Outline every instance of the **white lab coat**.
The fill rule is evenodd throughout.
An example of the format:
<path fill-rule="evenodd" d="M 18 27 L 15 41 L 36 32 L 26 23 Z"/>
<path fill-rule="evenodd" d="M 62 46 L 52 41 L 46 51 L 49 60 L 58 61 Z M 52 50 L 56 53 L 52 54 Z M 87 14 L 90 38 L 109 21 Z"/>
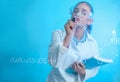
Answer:
<path fill-rule="evenodd" d="M 73 41 L 75 40 L 71 40 L 69 48 L 64 47 L 63 45 L 63 41 L 65 37 L 66 33 L 65 34 L 65 30 L 57 30 L 53 32 L 52 37 L 51 43 L 49 47 L 49 51 L 48 56 L 49 62 L 50 64 L 53 68 L 50 73 L 47 79 L 47 82 L 81 82 L 80 77 L 77 73 L 77 75 L 73 74 L 70 74 L 64 71 L 76 61 L 78 61 L 78 57 L 79 59 L 79 61 L 84 59 L 89 58 L 93 56 L 99 56 L 97 44 L 93 37 L 88 33 L 87 32 L 87 37 L 85 42 L 83 43 L 79 43 L 77 44 Z M 97 73 L 99 68 L 97 67 L 93 69 L 86 69 L 86 73 L 84 81 L 90 78 L 95 76 Z"/>

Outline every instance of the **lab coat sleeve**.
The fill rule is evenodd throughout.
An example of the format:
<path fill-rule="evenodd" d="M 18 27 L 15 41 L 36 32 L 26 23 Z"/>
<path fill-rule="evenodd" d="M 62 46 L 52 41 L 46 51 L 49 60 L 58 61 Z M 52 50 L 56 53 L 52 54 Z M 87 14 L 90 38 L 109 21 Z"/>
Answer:
<path fill-rule="evenodd" d="M 68 49 L 66 47 L 63 46 L 63 35 L 62 35 L 62 31 L 60 30 L 55 31 L 52 33 L 52 39 L 51 39 L 51 43 L 49 47 L 49 51 L 48 51 L 48 61 L 50 63 L 50 65 L 52 65 L 53 67 L 58 67 L 61 66 L 61 64 L 63 64 L 64 61 L 62 61 L 62 60 L 65 60 L 64 58 L 65 58 L 65 53 L 68 52 Z M 61 59 L 63 59 L 61 60 Z"/>
<path fill-rule="evenodd" d="M 99 68 L 100 67 L 95 67 L 97 68 L 90 69 L 86 69 L 86 73 L 85 80 L 89 79 L 90 78 L 95 77 L 98 72 Z"/>
<path fill-rule="evenodd" d="M 86 69 L 86 73 L 85 77 L 83 81 L 81 81 L 81 79 L 80 75 L 78 75 L 78 79 L 80 82 L 84 82 L 88 79 L 93 77 L 96 76 L 96 75 L 98 72 L 99 67 L 95 67 L 97 68 L 90 69 Z"/>

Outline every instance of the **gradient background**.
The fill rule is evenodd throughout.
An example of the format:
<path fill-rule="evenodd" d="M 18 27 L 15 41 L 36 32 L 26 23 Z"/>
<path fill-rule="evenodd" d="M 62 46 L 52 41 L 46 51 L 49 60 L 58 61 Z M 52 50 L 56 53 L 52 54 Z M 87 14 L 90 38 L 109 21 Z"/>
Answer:
<path fill-rule="evenodd" d="M 70 8 L 74 8 L 75 4 L 82 0 L 0 0 L 0 82 L 45 82 L 46 79 L 51 69 L 51 68 L 47 61 L 48 51 L 48 47 L 50 43 L 51 38 L 51 34 L 54 30 L 59 29 L 63 29 L 64 25 L 69 18 L 70 20 Z M 100 53 L 101 57 L 110 58 L 114 60 L 113 64 L 106 65 L 101 67 L 99 72 L 96 77 L 90 79 L 86 82 L 120 82 L 120 73 L 119 68 L 120 70 L 120 63 L 119 65 L 120 59 L 120 0 L 84 0 L 90 2 L 94 9 L 94 20 L 92 34 L 94 36 L 98 43 L 100 49 Z"/>

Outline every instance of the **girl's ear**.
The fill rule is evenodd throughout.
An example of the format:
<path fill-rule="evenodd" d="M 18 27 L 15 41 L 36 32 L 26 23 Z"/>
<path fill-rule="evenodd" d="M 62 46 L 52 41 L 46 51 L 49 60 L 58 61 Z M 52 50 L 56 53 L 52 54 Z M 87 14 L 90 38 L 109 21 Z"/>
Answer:
<path fill-rule="evenodd" d="M 93 19 L 91 17 L 89 20 L 88 18 L 87 24 L 90 25 L 93 23 Z"/>

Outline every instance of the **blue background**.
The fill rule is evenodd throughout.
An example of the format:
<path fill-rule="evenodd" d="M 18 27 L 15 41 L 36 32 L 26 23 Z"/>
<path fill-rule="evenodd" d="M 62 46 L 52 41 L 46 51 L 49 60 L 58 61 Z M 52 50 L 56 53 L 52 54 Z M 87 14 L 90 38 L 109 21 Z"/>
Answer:
<path fill-rule="evenodd" d="M 45 82 L 46 79 L 51 69 L 51 68 L 47 61 L 48 51 L 48 47 L 50 43 L 51 38 L 51 34 L 54 30 L 59 29 L 63 29 L 65 24 L 68 19 L 70 19 L 70 8 L 72 8 L 81 0 L 0 0 L 0 82 Z M 85 0 L 91 3 L 94 9 L 94 20 L 92 34 L 94 36 L 98 43 L 100 49 L 100 53 L 101 57 L 110 58 L 114 60 L 113 64 L 106 65 L 101 67 L 97 76 L 88 80 L 87 82 L 120 82 L 120 70 L 119 72 L 120 66 L 119 64 L 120 60 L 120 28 L 120 1 L 118 0 Z"/>

